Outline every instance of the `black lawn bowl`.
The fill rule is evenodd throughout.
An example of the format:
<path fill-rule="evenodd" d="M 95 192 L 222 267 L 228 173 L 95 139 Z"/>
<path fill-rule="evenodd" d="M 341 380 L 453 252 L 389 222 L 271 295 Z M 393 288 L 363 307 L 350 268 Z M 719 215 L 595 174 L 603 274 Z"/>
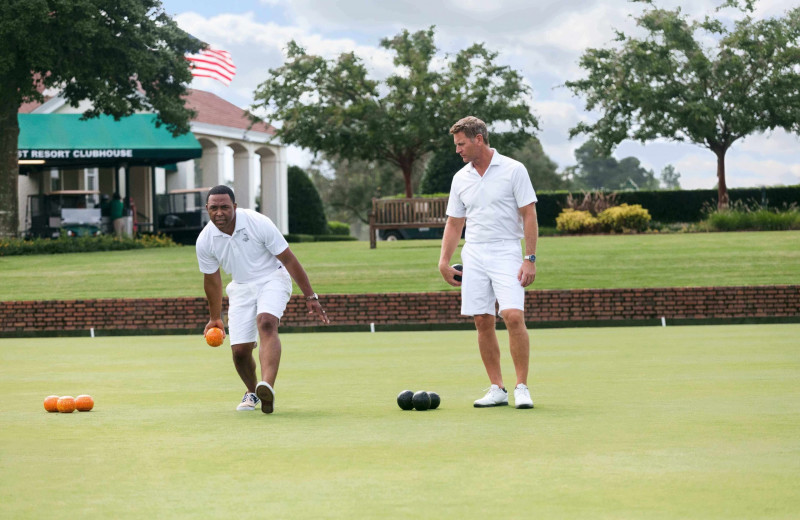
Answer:
<path fill-rule="evenodd" d="M 430 407 L 431 410 L 435 409 L 439 406 L 441 401 L 440 397 L 437 393 L 433 392 L 428 392 L 430 399 L 431 402 Z"/>
<path fill-rule="evenodd" d="M 463 271 L 463 267 L 462 264 L 455 264 L 450 267 L 452 267 L 458 271 Z M 455 275 L 454 278 L 455 281 L 462 281 L 462 276 L 460 275 Z"/>
<path fill-rule="evenodd" d="M 420 411 L 424 411 L 429 409 L 431 405 L 431 400 L 430 396 L 427 392 L 423 391 L 419 391 L 414 393 L 412 398 L 413 406 L 416 410 Z"/>
<path fill-rule="evenodd" d="M 400 408 L 404 410 L 412 410 L 414 407 L 413 403 L 413 399 L 414 393 L 409 390 L 403 390 L 397 397 L 397 403 Z"/>

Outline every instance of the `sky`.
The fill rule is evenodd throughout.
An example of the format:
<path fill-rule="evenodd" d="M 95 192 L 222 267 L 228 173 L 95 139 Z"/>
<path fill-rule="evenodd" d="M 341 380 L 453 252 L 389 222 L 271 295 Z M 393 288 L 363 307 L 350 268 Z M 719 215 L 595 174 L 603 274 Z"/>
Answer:
<path fill-rule="evenodd" d="M 230 51 L 238 71 L 230 87 L 206 78 L 194 78 L 192 88 L 210 91 L 246 110 L 252 102 L 254 89 L 267 78 L 269 70 L 283 64 L 288 41 L 295 40 L 309 53 L 331 58 L 353 50 L 366 64 L 373 78 L 381 80 L 393 72 L 392 55 L 380 47 L 379 41 L 406 29 L 412 32 L 436 26 L 436 43 L 442 57 L 453 54 L 478 41 L 499 54 L 496 62 L 513 68 L 524 76 L 532 88 L 531 107 L 540 124 L 538 136 L 546 153 L 559 165 L 559 171 L 576 163 L 574 152 L 587 138 L 581 135 L 569 140 L 569 129 L 581 121 L 594 122 L 600 115 L 586 111 L 582 100 L 561 85 L 584 76 L 578 62 L 585 49 L 610 46 L 616 31 L 636 32 L 634 16 L 641 12 L 642 4 L 619 0 L 266 0 L 162 0 L 163 6 L 181 28 L 213 46 Z M 800 137 L 778 130 L 764 134 L 756 134 L 735 142 L 726 156 L 727 187 L 744 187 L 800 184 Z M 613 155 L 619 159 L 633 155 L 658 176 L 666 165 L 672 164 L 680 174 L 683 189 L 713 188 L 716 184 L 716 157 L 707 149 L 697 145 L 660 140 L 643 144 L 631 141 L 620 143 Z M 726 17 L 736 14 L 729 9 L 714 14 L 722 0 L 662 0 L 657 5 L 669 8 L 680 7 L 685 14 L 700 18 L 706 15 Z M 796 0 L 762 0 L 756 4 L 755 18 L 779 17 L 796 5 Z M 313 157 L 310 151 L 289 147 L 289 162 L 305 168 Z"/>

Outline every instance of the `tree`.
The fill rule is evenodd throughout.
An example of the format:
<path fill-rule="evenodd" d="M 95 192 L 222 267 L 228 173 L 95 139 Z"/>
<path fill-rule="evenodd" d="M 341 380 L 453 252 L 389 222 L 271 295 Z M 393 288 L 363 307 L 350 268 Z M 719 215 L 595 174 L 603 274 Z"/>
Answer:
<path fill-rule="evenodd" d="M 5 0 L 0 6 L 0 40 L 4 44 L 0 59 L 0 236 L 15 236 L 18 229 L 18 165 L 17 151 L 19 132 L 17 114 L 22 103 L 44 100 L 44 89 L 59 89 L 71 105 L 77 107 L 82 100 L 89 100 L 93 106 L 84 115 L 92 118 L 104 113 L 119 118 L 137 111 L 152 110 L 158 115 L 158 124 L 164 123 L 175 135 L 187 132 L 192 113 L 184 107 L 182 98 L 191 79 L 190 67 L 184 58 L 185 53 L 197 52 L 204 44 L 186 33 L 164 12 L 158 0 Z"/>
<path fill-rule="evenodd" d="M 524 164 L 528 172 L 534 187 L 537 191 L 567 189 L 568 183 L 557 171 L 558 165 L 546 155 L 539 140 L 533 137 L 529 138 L 518 148 L 514 150 L 506 150 L 501 137 L 498 145 L 490 133 L 490 142 L 492 146 L 503 151 L 504 155 L 508 155 Z M 463 160 L 456 153 L 452 145 L 447 148 L 436 151 L 427 163 L 420 187 L 421 193 L 438 193 L 449 192 L 453 175 L 464 166 Z"/>
<path fill-rule="evenodd" d="M 595 141 L 589 140 L 576 150 L 575 154 L 578 164 L 571 169 L 572 175 L 572 182 L 576 188 L 593 190 L 652 189 L 657 189 L 659 184 L 652 171 L 642 167 L 639 160 L 634 157 L 628 157 L 619 161 L 603 151 L 602 146 Z"/>
<path fill-rule="evenodd" d="M 359 221 L 365 224 L 369 224 L 369 212 L 372 206 L 372 198 L 403 193 L 405 181 L 396 174 L 396 170 L 391 164 L 336 158 L 326 158 L 333 170 L 333 174 L 323 174 L 319 168 L 310 168 L 309 173 L 322 198 L 329 219 L 350 222 Z M 418 165 L 412 177 L 418 178 Z"/>
<path fill-rule="evenodd" d="M 320 235 L 328 234 L 329 231 L 322 200 L 318 191 L 304 170 L 296 166 L 289 166 L 287 172 L 289 232 L 301 234 Z"/>
<path fill-rule="evenodd" d="M 783 18 L 756 20 L 752 19 L 753 2 L 748 0 L 742 8 L 736 0 L 727 0 L 722 7 L 737 7 L 744 15 L 732 24 L 708 17 L 701 21 L 688 20 L 679 9 L 672 11 L 651 6 L 637 19 L 637 25 L 648 33 L 645 38 L 633 38 L 619 32 L 615 48 L 587 49 L 579 62 L 588 73 L 588 78 L 565 83 L 575 94 L 584 96 L 588 110 L 600 110 L 602 117 L 594 124 L 581 123 L 570 131 L 571 136 L 584 132 L 595 138 L 607 152 L 626 138 L 644 142 L 659 138 L 696 143 L 711 150 L 717 157 L 718 205 L 723 210 L 728 204 L 724 155 L 735 141 L 750 134 L 780 128 L 793 132 L 800 131 L 800 57 L 800 7 L 788 11 Z M 703 47 L 707 40 L 715 41 L 714 49 Z"/>
<path fill-rule="evenodd" d="M 661 186 L 665 189 L 670 190 L 680 190 L 680 184 L 679 180 L 681 175 L 676 170 L 674 166 L 670 164 L 664 167 L 660 175 Z"/>
<path fill-rule="evenodd" d="M 269 77 L 255 90 L 253 112 L 266 114 L 265 119 L 276 122 L 278 137 L 286 144 L 293 144 L 343 159 L 390 163 L 402 170 L 406 196 L 411 197 L 414 166 L 428 153 L 453 144 L 447 130 L 459 119 L 467 115 L 477 115 L 489 125 L 500 124 L 511 129 L 504 134 L 509 141 L 521 142 L 539 127 L 526 101 L 530 91 L 520 74 L 508 67 L 494 64 L 497 53 L 488 51 L 482 44 L 475 44 L 446 59 L 446 65 L 437 70 L 433 63 L 437 50 L 434 41 L 434 28 L 411 34 L 405 30 L 393 38 L 382 39 L 381 46 L 393 52 L 396 72 L 383 81 L 369 79 L 366 68 L 354 53 L 343 53 L 335 61 L 309 55 L 294 41 L 288 44 L 286 64 L 269 71 Z"/>

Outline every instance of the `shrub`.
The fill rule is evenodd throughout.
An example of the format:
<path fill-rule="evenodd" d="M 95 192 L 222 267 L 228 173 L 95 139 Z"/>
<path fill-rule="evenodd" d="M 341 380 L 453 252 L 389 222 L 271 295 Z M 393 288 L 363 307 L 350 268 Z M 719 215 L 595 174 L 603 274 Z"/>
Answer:
<path fill-rule="evenodd" d="M 12 238 L 0 239 L 0 256 L 30 255 L 37 254 L 52 254 L 105 251 L 123 250 L 178 246 L 169 236 L 161 235 L 143 234 L 136 238 L 120 237 L 113 235 L 104 235 L 93 237 L 69 237 L 63 236 L 57 239 L 43 238 L 37 238 L 29 240 Z"/>
<path fill-rule="evenodd" d="M 572 209 L 578 211 L 588 211 L 592 216 L 597 216 L 607 209 L 616 205 L 617 193 L 606 193 L 599 190 L 594 192 L 583 192 L 583 197 L 579 199 L 573 197 L 571 193 L 567 193 L 566 204 L 566 208 Z"/>
<path fill-rule="evenodd" d="M 707 216 L 704 222 L 707 229 L 714 231 L 767 230 L 785 230 L 800 229 L 800 211 L 795 204 L 784 206 L 782 210 L 776 209 L 772 210 L 763 208 L 757 203 L 753 202 L 749 203 L 735 201 L 728 210 L 723 211 L 707 208 Z"/>
<path fill-rule="evenodd" d="M 284 237 L 288 243 L 311 242 L 315 241 L 314 235 L 306 234 L 292 233 L 284 235 Z"/>
<path fill-rule="evenodd" d="M 351 241 L 355 241 L 359 239 L 355 236 L 345 235 L 336 235 L 330 234 L 328 235 L 315 235 L 314 238 L 316 242 L 328 242 Z"/>
<path fill-rule="evenodd" d="M 294 234 L 322 235 L 329 232 L 321 198 L 312 181 L 302 169 L 296 166 L 290 166 L 287 171 L 288 189 L 288 203 L 289 233 Z"/>
<path fill-rule="evenodd" d="M 350 235 L 350 225 L 346 223 L 338 221 L 329 221 L 328 225 L 331 235 L 344 236 Z"/>
<path fill-rule="evenodd" d="M 598 219 L 591 215 L 590 211 L 582 211 L 568 208 L 563 210 L 556 220 L 557 225 L 556 228 L 559 232 L 568 234 L 593 233 L 597 231 L 599 227 L 599 223 Z"/>
<path fill-rule="evenodd" d="M 598 215 L 598 219 L 601 225 L 605 230 L 624 233 L 627 232 L 641 232 L 647 230 L 651 217 L 648 211 L 640 205 L 636 205 L 620 204 L 622 205 L 609 208 Z"/>

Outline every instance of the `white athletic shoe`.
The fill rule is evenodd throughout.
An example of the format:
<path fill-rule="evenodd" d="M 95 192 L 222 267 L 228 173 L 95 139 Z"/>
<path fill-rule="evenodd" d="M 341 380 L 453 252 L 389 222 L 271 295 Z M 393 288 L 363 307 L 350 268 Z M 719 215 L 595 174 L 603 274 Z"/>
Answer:
<path fill-rule="evenodd" d="M 492 384 L 484 397 L 478 400 L 474 401 L 474 406 L 479 408 L 486 407 L 503 406 L 508 405 L 508 393 L 504 388 L 500 388 L 498 385 Z"/>
<path fill-rule="evenodd" d="M 515 389 L 514 392 L 515 407 L 518 409 L 527 409 L 534 408 L 534 406 L 527 386 L 523 384 L 518 384 Z"/>
<path fill-rule="evenodd" d="M 255 393 L 250 393 L 246 392 L 241 402 L 237 407 L 237 411 L 252 411 L 256 408 L 254 407 L 259 403 L 259 399 Z"/>
<path fill-rule="evenodd" d="M 262 413 L 269 414 L 273 412 L 273 408 L 275 397 L 274 389 L 266 381 L 260 381 L 256 387 L 256 395 L 261 401 Z"/>

